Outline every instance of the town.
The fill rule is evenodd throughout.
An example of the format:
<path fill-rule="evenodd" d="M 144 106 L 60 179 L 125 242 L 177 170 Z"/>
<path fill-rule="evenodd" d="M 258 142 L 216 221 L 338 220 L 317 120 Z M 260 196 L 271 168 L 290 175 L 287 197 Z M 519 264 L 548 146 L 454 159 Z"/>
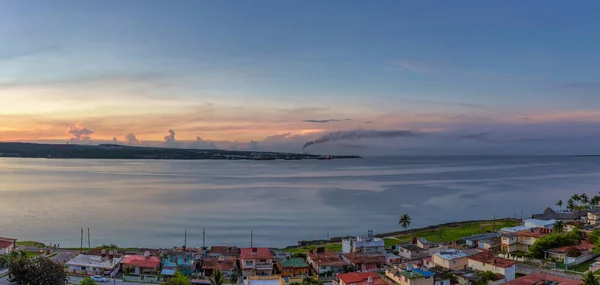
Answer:
<path fill-rule="evenodd" d="M 445 227 L 430 227 L 426 229 L 409 229 L 412 220 L 407 214 L 401 217 L 399 223 L 405 230 L 394 236 L 381 236 L 369 231 L 362 235 L 343 238 L 339 241 L 320 241 L 310 244 L 305 242 L 285 249 L 258 247 L 239 248 L 233 245 L 214 245 L 197 248 L 182 246 L 165 249 L 124 249 L 111 244 L 95 248 L 68 249 L 29 242 L 20 242 L 12 238 L 0 238 L 0 266 L 6 269 L 0 272 L 0 284 L 7 284 L 12 259 L 45 257 L 63 266 L 70 284 L 81 284 L 85 277 L 99 283 L 105 282 L 135 284 L 162 283 L 178 277 L 184 278 L 188 284 L 220 285 L 227 284 L 264 285 L 330 284 L 335 285 L 402 285 L 503 284 L 522 285 L 545 284 L 597 284 L 600 273 L 600 220 L 599 199 L 589 200 L 584 193 L 569 200 L 567 212 L 562 210 L 562 200 L 557 203 L 558 209 L 547 208 L 544 212 L 527 219 L 502 219 L 486 221 L 456 223 Z M 480 229 L 455 239 L 455 234 L 467 229 Z"/>

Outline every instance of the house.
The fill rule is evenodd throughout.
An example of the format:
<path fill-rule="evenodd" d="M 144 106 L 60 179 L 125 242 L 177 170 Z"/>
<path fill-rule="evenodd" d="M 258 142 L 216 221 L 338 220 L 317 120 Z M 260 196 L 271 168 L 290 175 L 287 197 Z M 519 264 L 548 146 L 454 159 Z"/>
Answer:
<path fill-rule="evenodd" d="M 454 270 L 463 269 L 467 267 L 468 263 L 468 257 L 476 254 L 482 251 L 472 249 L 468 250 L 451 249 L 447 249 L 447 250 L 433 254 L 433 263 L 437 266 L 445 268 Z"/>
<path fill-rule="evenodd" d="M 454 275 L 451 270 L 439 267 L 435 267 L 431 268 L 428 268 L 427 270 L 434 273 L 434 285 L 451 285 L 451 277 Z"/>
<path fill-rule="evenodd" d="M 310 267 L 303 259 L 299 258 L 287 258 L 285 259 L 278 259 L 276 264 L 279 271 L 282 277 L 299 276 L 308 276 L 310 273 Z"/>
<path fill-rule="evenodd" d="M 231 278 L 237 270 L 237 258 L 234 256 L 228 256 L 223 255 L 219 256 L 208 256 L 202 259 L 201 269 L 203 272 L 204 277 L 211 277 L 215 270 L 220 270 L 224 274 L 226 278 Z"/>
<path fill-rule="evenodd" d="M 416 245 L 420 248 L 425 250 L 429 249 L 429 248 L 431 244 L 426 238 L 424 238 L 420 237 L 422 238 L 417 238 Z"/>
<path fill-rule="evenodd" d="M 535 243 L 539 239 L 551 233 L 552 231 L 551 229 L 543 228 L 536 228 L 534 229 L 525 230 L 514 233 L 506 233 L 502 234 L 501 239 L 501 251 L 504 252 L 511 253 L 516 251 L 527 252 L 529 251 L 529 247 Z"/>
<path fill-rule="evenodd" d="M 189 249 L 184 250 L 180 248 L 175 248 L 175 249 L 164 252 L 164 257 L 162 261 L 163 269 L 161 272 L 161 275 L 173 276 L 176 272 L 180 272 L 185 275 L 191 274 L 196 268 L 196 260 L 195 262 L 196 251 Z"/>
<path fill-rule="evenodd" d="M 284 279 L 283 279 L 279 276 L 249 276 L 247 280 L 242 284 L 245 285 L 286 285 L 286 283 Z"/>
<path fill-rule="evenodd" d="M 434 285 L 434 273 L 429 271 L 418 269 L 420 268 L 412 268 L 410 265 L 405 268 L 401 268 L 397 267 L 393 269 L 385 271 L 385 276 L 396 284 L 401 285 Z"/>
<path fill-rule="evenodd" d="M 333 281 L 333 285 L 388 285 L 377 273 L 373 272 L 352 272 L 354 273 L 337 274 L 335 279 Z"/>
<path fill-rule="evenodd" d="M 466 245 L 470 247 L 478 247 L 478 242 L 482 240 L 485 240 L 496 237 L 498 237 L 501 235 L 498 233 L 487 233 L 485 234 L 473 235 L 466 238 L 464 238 L 465 242 Z"/>
<path fill-rule="evenodd" d="M 385 257 L 381 254 L 356 254 L 348 253 L 342 255 L 342 259 L 347 262 L 357 271 L 375 271 L 381 268 L 385 261 Z"/>
<path fill-rule="evenodd" d="M 276 260 L 285 259 L 289 258 L 292 255 L 289 253 L 287 253 L 282 250 L 274 249 L 270 249 L 271 253 Z"/>
<path fill-rule="evenodd" d="M 402 263 L 402 258 L 399 256 L 392 253 L 384 253 L 385 260 L 385 264 L 389 266 L 398 264 Z"/>
<path fill-rule="evenodd" d="M 458 283 L 462 285 L 481 284 L 481 278 L 480 271 L 475 270 L 468 268 L 455 271 L 452 273 L 456 276 Z M 488 280 L 487 283 L 489 285 L 499 285 L 505 283 L 504 276 L 500 274 L 496 274 L 494 280 Z"/>
<path fill-rule="evenodd" d="M 105 254 L 100 256 L 94 255 L 83 254 L 79 254 L 71 259 L 65 264 L 67 268 L 67 272 L 71 274 L 92 275 L 109 275 L 114 272 L 119 268 L 119 264 L 123 257 L 112 257 Z"/>
<path fill-rule="evenodd" d="M 527 230 L 530 228 L 523 226 L 513 226 L 515 227 L 511 227 L 501 228 L 500 231 L 501 234 L 506 233 L 513 233 L 518 232 L 523 230 Z"/>
<path fill-rule="evenodd" d="M 158 257 L 150 255 L 150 251 L 144 254 L 146 255 L 125 255 L 121 261 L 121 272 L 129 272 L 129 274 L 140 275 L 156 275 L 161 265 L 161 259 Z"/>
<path fill-rule="evenodd" d="M 588 212 L 587 219 L 588 223 L 592 225 L 595 225 L 600 223 L 600 211 L 595 211 L 591 212 Z"/>
<path fill-rule="evenodd" d="M 552 219 L 548 220 L 528 219 L 523 221 L 523 225 L 528 228 L 545 228 L 552 229 L 554 225 L 557 220 Z"/>
<path fill-rule="evenodd" d="M 494 273 L 499 274 L 504 276 L 504 282 L 511 281 L 515 279 L 516 271 L 516 262 L 507 259 L 496 257 L 494 253 L 490 251 L 484 251 L 484 252 L 474 255 L 468 257 L 468 267 L 475 270 L 482 271 L 490 271 Z"/>
<path fill-rule="evenodd" d="M 422 265 L 426 268 L 432 268 L 436 266 L 434 262 L 433 261 L 433 257 L 427 257 L 422 260 Z"/>
<path fill-rule="evenodd" d="M 207 252 L 207 256 L 232 256 L 239 257 L 240 255 L 240 250 L 238 247 L 234 246 L 211 246 Z"/>
<path fill-rule="evenodd" d="M 545 220 L 552 220 L 571 221 L 575 221 L 580 220 L 588 216 L 588 211 L 582 210 L 583 211 L 565 212 L 557 212 L 552 209 L 553 208 L 547 207 L 542 214 L 536 214 L 532 215 L 532 219 Z"/>
<path fill-rule="evenodd" d="M 381 253 L 385 252 L 385 245 L 384 240 L 379 238 L 374 238 L 373 231 L 369 230 L 367 237 L 356 237 L 344 238 L 342 241 L 342 253 Z"/>
<path fill-rule="evenodd" d="M 8 254 L 14 250 L 16 249 L 16 243 L 17 239 L 8 238 L 2 237 L 0 237 L 0 255 Z"/>
<path fill-rule="evenodd" d="M 308 263 L 312 268 L 315 273 L 319 274 L 338 273 L 343 271 L 344 267 L 348 266 L 349 264 L 342 260 L 342 259 L 337 253 L 331 252 L 320 252 L 318 253 L 312 253 L 308 254 L 306 259 Z"/>
<path fill-rule="evenodd" d="M 252 248 L 242 248 L 240 258 L 240 265 L 243 272 L 243 276 L 253 276 L 257 275 L 262 276 L 268 276 L 273 274 L 274 257 L 268 248 L 258 248 L 254 247 Z"/>
<path fill-rule="evenodd" d="M 426 257 L 430 255 L 427 250 L 424 250 L 421 246 L 420 248 L 417 244 L 413 244 L 409 243 L 410 244 L 403 244 L 398 246 L 399 255 L 404 258 L 410 260 L 418 259 Z"/>
<path fill-rule="evenodd" d="M 543 284 L 562 285 L 577 285 L 582 284 L 581 280 L 576 280 L 564 278 L 552 275 L 543 274 L 535 273 L 537 274 L 532 274 L 521 277 L 511 281 L 503 284 L 510 285 L 539 285 Z"/>
<path fill-rule="evenodd" d="M 554 258 L 558 261 L 563 263 L 567 265 L 574 265 L 582 263 L 598 256 L 591 250 L 595 247 L 587 239 L 578 245 L 569 246 L 565 246 L 551 249 L 545 251 L 545 258 Z"/>
<path fill-rule="evenodd" d="M 479 241 L 478 243 L 478 247 L 479 249 L 492 250 L 500 250 L 501 246 L 501 238 L 499 237 L 496 237 L 488 239 Z"/>

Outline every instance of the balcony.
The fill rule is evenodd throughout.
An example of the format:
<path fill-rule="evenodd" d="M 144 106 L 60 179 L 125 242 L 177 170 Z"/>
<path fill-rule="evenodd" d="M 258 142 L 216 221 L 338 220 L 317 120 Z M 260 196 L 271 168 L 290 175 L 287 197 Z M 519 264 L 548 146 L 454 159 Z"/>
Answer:
<path fill-rule="evenodd" d="M 255 268 L 258 270 L 272 270 L 273 268 L 273 264 L 269 262 L 259 262 L 261 263 L 256 263 Z"/>

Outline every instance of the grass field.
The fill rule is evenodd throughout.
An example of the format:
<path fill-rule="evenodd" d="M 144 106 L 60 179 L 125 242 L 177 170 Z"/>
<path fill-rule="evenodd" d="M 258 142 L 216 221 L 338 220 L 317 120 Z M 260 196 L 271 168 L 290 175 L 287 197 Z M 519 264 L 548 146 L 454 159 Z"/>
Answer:
<path fill-rule="evenodd" d="M 586 272 L 591 266 L 595 261 L 595 259 L 591 259 L 591 260 L 585 262 L 578 265 L 574 266 L 568 269 L 575 271 L 580 272 Z"/>
<path fill-rule="evenodd" d="M 437 229 L 423 230 L 418 230 L 407 235 L 402 235 L 391 238 L 384 238 L 385 246 L 388 247 L 395 245 L 410 242 L 413 237 L 423 237 L 433 242 L 445 241 L 443 242 L 453 241 L 476 234 L 486 233 L 494 230 L 494 228 L 497 230 L 504 227 L 510 227 L 519 225 L 519 222 L 504 220 L 499 220 L 495 222 L 490 221 L 467 223 L 452 227 L 446 227 L 441 230 L 441 239 L 440 236 L 440 231 Z M 285 249 L 286 252 L 299 253 L 305 253 L 311 250 L 315 250 L 317 246 L 313 245 L 300 248 L 295 248 Z M 319 245 L 325 247 L 327 251 L 341 252 L 341 243 L 329 243 L 331 244 Z"/>
<path fill-rule="evenodd" d="M 41 243 L 42 242 L 30 241 L 17 241 L 17 246 L 34 247 L 41 248 L 45 248 L 45 244 Z"/>

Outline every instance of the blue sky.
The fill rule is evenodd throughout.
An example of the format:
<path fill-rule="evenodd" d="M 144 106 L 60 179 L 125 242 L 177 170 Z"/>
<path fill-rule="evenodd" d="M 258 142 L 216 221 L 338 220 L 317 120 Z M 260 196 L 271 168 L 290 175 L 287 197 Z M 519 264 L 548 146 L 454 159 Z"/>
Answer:
<path fill-rule="evenodd" d="M 0 129 L 0 140 L 31 140 L 68 138 L 64 131 L 67 126 L 80 122 L 93 131 L 95 140 L 120 139 L 129 132 L 159 142 L 168 129 L 175 129 L 180 140 L 193 140 L 198 136 L 209 140 L 235 142 L 262 141 L 271 136 L 290 134 L 304 141 L 304 135 L 361 128 L 390 129 L 408 129 L 424 132 L 450 133 L 467 128 L 475 133 L 492 133 L 500 138 L 521 136 L 535 130 L 537 137 L 549 137 L 558 132 L 577 132 L 568 136 L 590 137 L 600 117 L 600 82 L 597 78 L 600 70 L 600 21 L 596 14 L 600 5 L 595 1 L 579 1 L 576 5 L 561 1 L 150 1 L 2 1 L 0 5 L 0 41 L 7 44 L 0 45 L 0 97 L 6 102 L 0 108 L 0 115 L 8 118 Z M 352 118 L 348 121 L 306 124 L 304 119 Z"/>

